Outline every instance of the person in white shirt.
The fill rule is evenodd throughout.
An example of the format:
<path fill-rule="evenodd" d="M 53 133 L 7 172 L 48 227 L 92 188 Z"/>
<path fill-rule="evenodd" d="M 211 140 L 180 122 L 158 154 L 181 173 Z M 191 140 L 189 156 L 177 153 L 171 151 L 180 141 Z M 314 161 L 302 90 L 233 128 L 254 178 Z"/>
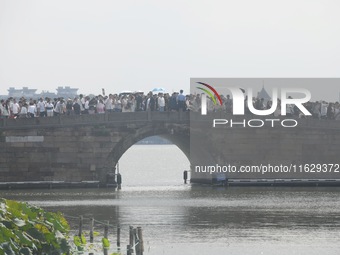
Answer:
<path fill-rule="evenodd" d="M 46 117 L 46 102 L 42 99 L 44 98 L 40 98 L 39 102 L 37 104 L 37 110 L 40 117 Z"/>
<path fill-rule="evenodd" d="M 162 93 L 159 93 L 158 97 L 157 101 L 158 99 L 158 108 L 160 112 L 163 112 L 165 107 L 165 100 Z"/>
<path fill-rule="evenodd" d="M 84 113 L 85 109 L 84 107 L 85 103 L 85 99 L 82 93 L 81 95 L 80 93 L 79 98 L 77 98 L 77 102 L 75 102 L 79 104 L 81 113 Z"/>
<path fill-rule="evenodd" d="M 105 99 L 105 110 L 109 112 L 113 112 L 114 107 L 113 106 L 113 96 L 111 93 L 108 98 Z"/>
<path fill-rule="evenodd" d="M 53 117 L 54 113 L 53 115 L 54 106 L 50 99 L 47 99 L 46 106 L 46 111 L 47 117 Z"/>
<path fill-rule="evenodd" d="M 19 117 L 22 118 L 27 118 L 28 116 L 27 117 L 28 112 L 27 107 L 27 103 L 25 103 L 21 105 L 21 107 Z"/>
<path fill-rule="evenodd" d="M 128 110 L 127 99 L 125 95 L 123 97 L 122 95 L 121 102 L 122 108 L 122 112 L 127 112 Z"/>
<path fill-rule="evenodd" d="M 62 99 L 60 99 L 57 103 L 54 109 L 54 113 L 56 116 L 61 115 L 63 115 L 64 114 L 66 109 L 65 108 L 64 100 Z"/>
<path fill-rule="evenodd" d="M 117 112 L 121 112 L 122 110 L 122 106 L 120 98 L 119 99 L 118 95 L 114 95 L 113 99 L 114 111 Z"/>
<path fill-rule="evenodd" d="M 19 115 L 20 111 L 20 107 L 16 100 L 17 99 L 14 99 L 12 104 L 10 105 L 11 115 L 15 118 L 17 118 Z"/>
<path fill-rule="evenodd" d="M 28 108 L 28 116 L 32 118 L 34 118 L 36 114 L 36 104 L 35 106 L 34 102 L 30 102 L 30 104 Z"/>
<path fill-rule="evenodd" d="M 83 114 L 88 114 L 89 112 L 89 104 L 90 98 L 88 97 L 85 98 L 84 107 L 84 112 L 81 113 Z"/>

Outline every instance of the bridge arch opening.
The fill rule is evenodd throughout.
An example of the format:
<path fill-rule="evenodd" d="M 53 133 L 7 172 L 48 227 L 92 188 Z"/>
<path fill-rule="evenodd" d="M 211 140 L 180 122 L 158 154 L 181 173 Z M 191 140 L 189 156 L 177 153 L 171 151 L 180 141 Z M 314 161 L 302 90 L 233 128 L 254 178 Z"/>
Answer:
<path fill-rule="evenodd" d="M 157 136 L 151 136 L 136 143 L 129 147 L 119 161 L 119 171 L 123 178 L 123 186 L 166 186 L 181 185 L 183 182 L 183 170 L 189 170 L 190 166 L 190 162 L 185 154 L 178 146 L 167 139 Z"/>
<path fill-rule="evenodd" d="M 113 147 L 111 152 L 108 156 L 108 161 L 112 167 L 119 163 L 119 170 L 123 177 L 123 184 L 126 183 L 126 177 L 124 177 L 124 171 L 123 167 L 128 167 L 121 164 L 121 157 L 131 148 L 132 153 L 136 154 L 129 159 L 129 161 L 141 162 L 145 161 L 155 163 L 156 161 L 160 164 L 154 167 L 148 166 L 136 166 L 134 170 L 135 171 L 141 174 L 148 173 L 148 169 L 158 169 L 158 172 L 165 178 L 165 171 L 173 171 L 178 171 L 178 182 L 175 183 L 181 183 L 183 180 L 183 170 L 190 170 L 190 130 L 187 125 L 183 125 L 160 123 L 154 123 L 150 122 L 149 125 L 145 125 L 137 128 L 124 129 L 119 139 Z M 155 151 L 147 150 L 135 151 L 137 150 L 134 145 L 148 137 L 152 137 L 154 136 L 159 136 L 166 139 L 172 143 L 172 145 L 159 145 L 160 147 Z M 187 162 L 182 166 L 173 166 L 172 170 L 169 170 L 167 167 L 171 166 L 171 162 Z M 171 150 L 175 154 L 171 156 L 171 152 L 164 153 L 160 153 L 167 149 Z M 145 149 L 150 147 L 146 147 L 152 145 L 135 145 L 139 148 L 144 148 L 139 146 L 146 146 Z M 151 178 L 151 182 L 156 183 L 156 178 Z M 167 147 L 172 147 L 172 149 L 166 148 Z M 130 154 L 127 154 L 127 159 Z"/>

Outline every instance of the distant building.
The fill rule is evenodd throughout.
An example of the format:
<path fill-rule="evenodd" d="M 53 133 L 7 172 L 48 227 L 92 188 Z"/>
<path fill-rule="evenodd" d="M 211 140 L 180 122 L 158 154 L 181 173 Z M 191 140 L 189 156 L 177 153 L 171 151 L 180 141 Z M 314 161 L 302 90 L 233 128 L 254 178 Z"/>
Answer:
<path fill-rule="evenodd" d="M 63 87 L 59 86 L 57 89 L 57 97 L 69 98 L 73 98 L 77 96 L 77 94 L 78 88 L 72 88 L 68 86 Z"/>
<path fill-rule="evenodd" d="M 15 89 L 14 87 L 10 87 L 8 90 L 8 97 L 19 98 L 23 96 L 27 98 L 32 98 L 36 97 L 36 93 L 37 89 L 29 89 L 28 87 L 24 87 L 21 89 Z"/>
<path fill-rule="evenodd" d="M 45 98 L 49 98 L 54 99 L 52 98 L 57 98 L 57 94 L 55 93 L 54 93 L 47 91 L 42 91 L 39 96 L 40 99 L 40 97 Z"/>
<path fill-rule="evenodd" d="M 14 87 L 10 87 L 8 90 L 8 97 L 20 98 L 22 95 L 22 89 L 15 89 Z"/>
<path fill-rule="evenodd" d="M 263 98 L 265 102 L 266 102 L 271 100 L 271 98 L 265 89 L 264 86 L 263 86 L 260 92 L 258 92 L 257 98 L 261 99 Z"/>
<path fill-rule="evenodd" d="M 17 98 L 18 99 L 22 97 L 24 97 L 28 99 L 30 98 L 37 99 L 41 97 L 44 98 L 48 97 L 49 98 L 55 98 L 59 97 L 68 98 L 73 98 L 77 96 L 77 94 L 78 88 L 72 88 L 69 86 L 61 87 L 61 86 L 56 89 L 58 93 L 55 93 L 47 91 L 43 91 L 39 94 L 36 93 L 37 89 L 29 89 L 28 87 L 24 87 L 21 89 L 15 89 L 14 87 L 10 87 L 8 90 L 8 95 L 1 95 L 0 97 L 5 99 L 9 97 Z"/>

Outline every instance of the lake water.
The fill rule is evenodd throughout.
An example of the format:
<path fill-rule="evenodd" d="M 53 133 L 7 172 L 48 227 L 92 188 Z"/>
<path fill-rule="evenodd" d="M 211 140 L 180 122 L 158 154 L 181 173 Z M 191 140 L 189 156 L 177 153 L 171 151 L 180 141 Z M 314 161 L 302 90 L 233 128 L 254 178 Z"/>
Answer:
<path fill-rule="evenodd" d="M 126 247 L 128 239 L 128 225 L 142 226 L 145 244 L 145 254 L 192 255 L 229 254 L 255 255 L 260 254 L 340 254 L 340 188 L 329 187 L 238 187 L 220 188 L 205 186 L 192 186 L 183 184 L 183 170 L 189 169 L 189 162 L 183 153 L 174 145 L 134 145 L 121 159 L 119 168 L 123 179 L 122 190 L 101 189 L 39 190 L 26 190 L 0 191 L 0 196 L 11 199 L 26 201 L 52 211 L 61 211 L 66 215 L 73 229 L 77 228 L 77 217 L 81 214 L 87 219 L 92 217 L 101 222 L 109 221 L 113 228 L 120 223 L 122 230 L 122 247 Z M 95 229 L 102 233 L 103 226 L 96 222 Z M 110 229 L 110 237 L 114 243 L 114 229 Z M 90 221 L 84 220 L 85 230 Z"/>

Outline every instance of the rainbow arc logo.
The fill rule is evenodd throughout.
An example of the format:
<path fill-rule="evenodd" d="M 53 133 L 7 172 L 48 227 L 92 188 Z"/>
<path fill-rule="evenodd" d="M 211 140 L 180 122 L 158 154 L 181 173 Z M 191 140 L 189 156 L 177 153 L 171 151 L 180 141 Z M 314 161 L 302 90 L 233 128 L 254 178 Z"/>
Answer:
<path fill-rule="evenodd" d="M 209 95 L 215 105 L 217 105 L 217 103 L 216 99 L 217 98 L 219 102 L 219 103 L 222 107 L 222 100 L 220 96 L 217 92 L 211 85 L 201 82 L 197 82 L 197 83 L 202 85 L 206 87 L 207 88 L 201 87 L 196 87 L 199 89 L 205 92 L 206 94 L 202 94 L 201 99 L 201 113 L 202 115 L 206 115 L 207 113 L 207 101 L 206 95 L 207 93 Z M 215 95 L 216 97 L 215 99 Z"/>
<path fill-rule="evenodd" d="M 201 82 L 197 82 L 197 83 L 202 85 L 210 89 L 214 94 L 214 95 L 208 90 L 204 88 L 200 87 L 196 87 L 199 89 L 203 91 L 208 94 L 211 98 L 213 101 L 215 106 L 217 103 L 215 97 L 216 96 L 219 101 L 220 105 L 222 105 L 222 101 L 220 96 L 217 92 L 211 85 Z"/>

